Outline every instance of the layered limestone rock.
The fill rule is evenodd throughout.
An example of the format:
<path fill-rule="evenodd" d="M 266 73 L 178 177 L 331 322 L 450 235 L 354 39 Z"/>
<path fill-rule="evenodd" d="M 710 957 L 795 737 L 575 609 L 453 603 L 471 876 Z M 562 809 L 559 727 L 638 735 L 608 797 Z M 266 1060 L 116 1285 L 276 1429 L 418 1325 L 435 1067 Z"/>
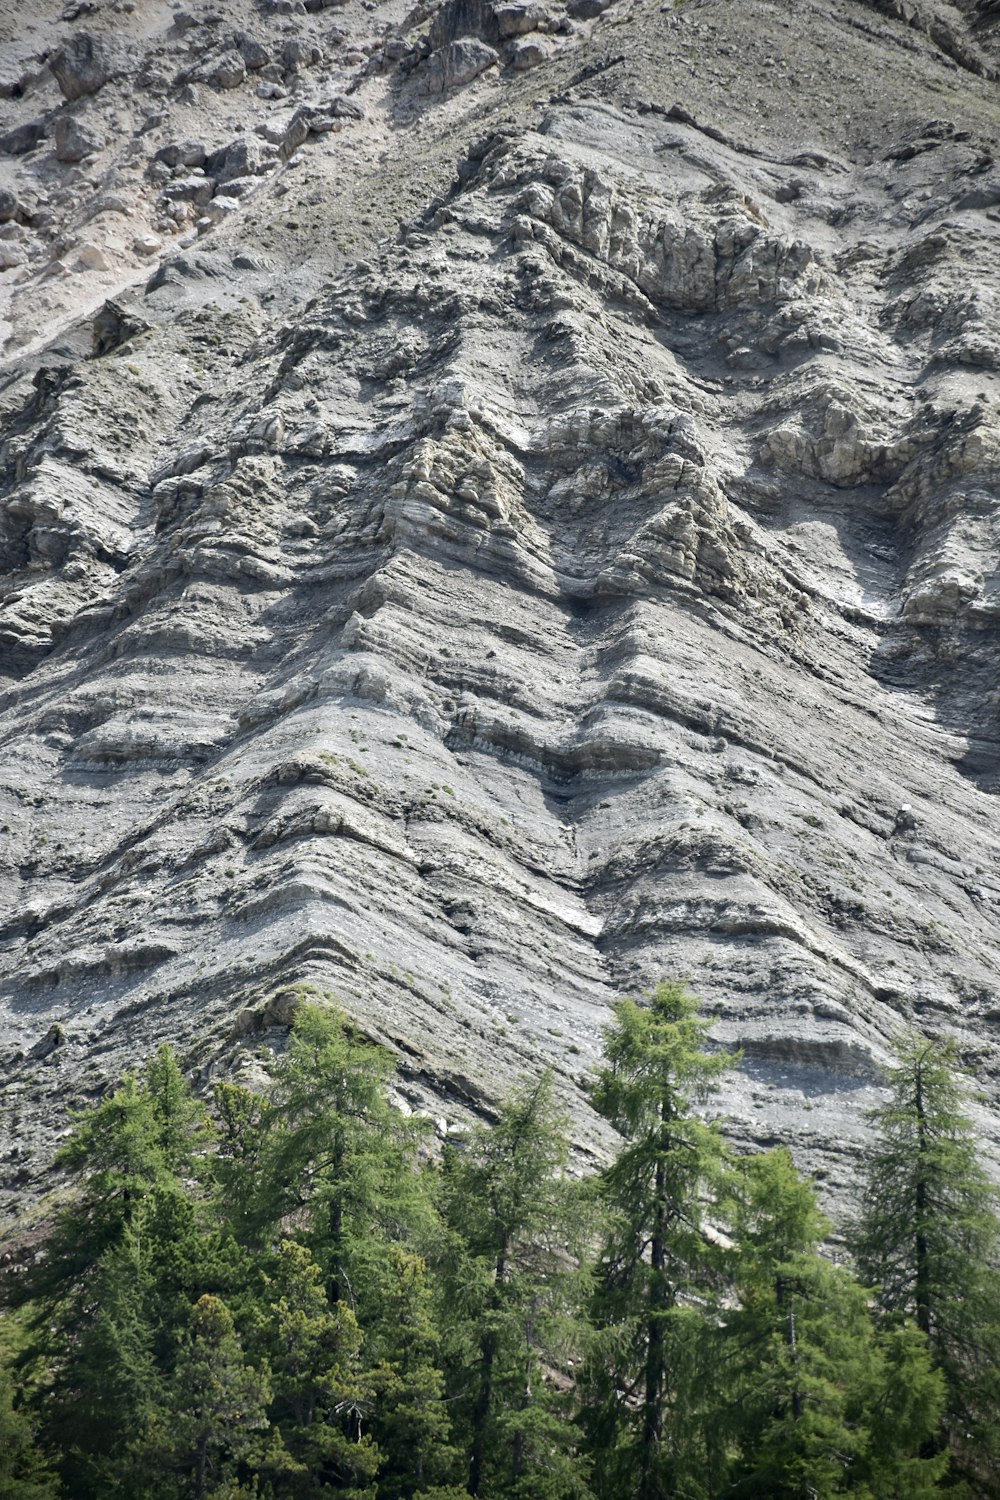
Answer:
<path fill-rule="evenodd" d="M 399 1056 L 402 1095 L 444 1120 L 483 1109 L 522 1071 L 553 1066 L 585 1147 L 600 1148 L 585 1092 L 611 999 L 671 976 L 686 979 L 707 1005 L 718 1043 L 744 1051 L 724 1099 L 737 1142 L 789 1141 L 835 1196 L 850 1191 L 852 1155 L 890 1038 L 905 1023 L 952 1035 L 996 1102 L 1000 973 L 997 670 L 998 293 L 990 18 L 843 3 L 813 36 L 792 4 L 574 11 L 450 3 L 396 20 L 350 110 L 329 110 L 266 125 L 263 150 L 213 157 L 200 138 L 149 144 L 182 203 L 253 175 L 253 193 L 40 353 L 11 355 L 3 391 L 0 506 L 0 928 L 8 1191 L 31 1187 L 66 1113 L 167 1037 L 203 1082 L 281 1036 L 298 982 L 331 992 Z M 766 49 L 760 87 L 719 124 L 706 114 L 735 43 Z M 825 110 L 814 74 L 791 86 L 822 45 L 842 89 L 879 63 L 879 90 L 861 98 L 857 125 Z M 292 14 L 281 76 L 320 67 L 306 44 L 317 21 Z M 309 124 L 358 118 L 387 156 Z M 963 103 L 946 122 L 922 108 L 960 75 Z M 496 60 L 460 80 L 451 63 L 469 43 Z M 969 70 L 932 32 L 946 23 L 983 66 Z M 511 49 L 527 35 L 544 40 L 538 68 L 522 69 Z M 367 17 L 338 9 L 345 51 Z M 361 257 L 345 248 L 378 199 Z M 269 69 L 248 41 L 234 46 L 247 71 Z M 682 63 L 694 78 L 684 104 L 672 103 Z"/>

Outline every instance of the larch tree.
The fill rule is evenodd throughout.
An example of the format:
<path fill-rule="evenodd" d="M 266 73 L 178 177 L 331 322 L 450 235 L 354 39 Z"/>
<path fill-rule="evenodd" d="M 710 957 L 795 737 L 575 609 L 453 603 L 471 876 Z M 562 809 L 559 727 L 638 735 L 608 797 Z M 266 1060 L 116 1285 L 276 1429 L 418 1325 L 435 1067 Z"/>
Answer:
<path fill-rule="evenodd" d="M 721 1285 L 719 1242 L 709 1223 L 708 1206 L 727 1170 L 727 1154 L 719 1126 L 696 1111 L 711 1098 L 733 1057 L 706 1049 L 708 1023 L 698 1018 L 696 1001 L 682 986 L 662 984 L 643 1001 L 621 1000 L 605 1033 L 606 1061 L 598 1074 L 592 1096 L 594 1106 L 623 1139 L 618 1153 L 601 1178 L 610 1225 L 599 1262 L 593 1312 L 600 1339 L 585 1417 L 595 1461 L 595 1486 L 602 1499 L 666 1500 L 678 1493 L 694 1496 L 710 1492 L 719 1463 L 707 1399 L 716 1320 L 712 1315 Z"/>
<path fill-rule="evenodd" d="M 980 1161 L 980 1145 L 968 1113 L 970 1087 L 960 1079 L 955 1045 L 910 1033 L 897 1042 L 895 1064 L 887 1072 L 889 1098 L 872 1112 L 873 1138 L 865 1159 L 861 1209 L 854 1237 L 860 1277 L 877 1289 L 878 1304 L 887 1323 L 912 1319 L 923 1334 L 946 1383 L 945 1419 L 939 1442 L 952 1446 L 957 1471 L 967 1473 L 980 1488 L 983 1474 L 995 1472 L 1000 1456 L 1000 1225 L 997 1214 L 998 1194 Z"/>

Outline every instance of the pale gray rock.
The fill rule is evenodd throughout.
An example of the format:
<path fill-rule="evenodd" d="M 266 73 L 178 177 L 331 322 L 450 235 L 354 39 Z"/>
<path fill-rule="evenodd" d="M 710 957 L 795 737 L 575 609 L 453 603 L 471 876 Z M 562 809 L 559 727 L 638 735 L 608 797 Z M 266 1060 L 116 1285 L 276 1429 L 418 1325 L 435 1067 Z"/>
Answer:
<path fill-rule="evenodd" d="M 432 53 L 417 73 L 419 92 L 429 95 L 444 94 L 467 85 L 489 69 L 499 65 L 499 56 L 495 50 L 482 41 L 470 38 L 451 42 Z"/>
<path fill-rule="evenodd" d="M 544 63 L 550 55 L 551 47 L 543 38 L 522 36 L 510 45 L 508 51 L 508 59 L 511 67 L 518 72 L 527 71 Z"/>
<path fill-rule="evenodd" d="M 260 38 L 249 32 L 242 31 L 235 33 L 234 42 L 237 50 L 242 58 L 247 70 L 256 71 L 265 67 L 272 61 L 271 54 L 264 42 Z"/>
<path fill-rule="evenodd" d="M 74 163 L 100 151 L 105 143 L 104 138 L 84 123 L 69 115 L 60 114 L 56 118 L 53 130 L 56 158 L 63 162 Z"/>
<path fill-rule="evenodd" d="M 206 150 L 202 141 L 191 139 L 167 143 L 155 153 L 154 160 L 163 163 L 170 168 L 183 167 L 203 167 L 206 160 Z"/>
<path fill-rule="evenodd" d="M 218 184 L 224 184 L 232 179 L 258 174 L 267 170 L 273 159 L 273 151 L 269 151 L 266 143 L 254 137 L 240 137 L 208 155 L 205 161 L 205 170 Z"/>
<path fill-rule="evenodd" d="M 911 19 L 850 0 L 808 12 L 790 0 L 689 4 L 650 18 L 622 5 L 591 27 L 515 5 L 342 6 L 335 31 L 300 8 L 279 19 L 242 2 L 214 26 L 115 15 L 146 57 L 129 85 L 86 106 L 108 141 L 100 172 L 57 169 L 49 151 L 5 161 L 3 185 L 16 204 L 0 239 L 27 256 L 3 278 L 9 338 L 0 381 L 0 1062 L 7 1099 L 0 1156 L 11 1209 L 53 1185 L 42 1169 L 68 1114 L 168 1038 L 200 1086 L 284 1038 L 299 981 L 333 994 L 400 1061 L 400 1095 L 450 1128 L 523 1074 L 551 1064 L 583 1150 L 604 1149 L 585 1091 L 611 1001 L 668 977 L 685 977 L 705 1004 L 715 1043 L 744 1051 L 718 1105 L 739 1148 L 785 1141 L 842 1209 L 891 1036 L 904 1023 L 954 1038 L 977 1077 L 988 1156 L 1000 1139 L 1000 588 L 997 581 L 1000 333 L 994 34 L 931 0 Z M 292 36 L 324 56 L 294 76 L 293 103 L 196 86 L 147 99 L 145 80 L 199 68 L 244 29 L 275 57 L 253 79 L 279 88 Z M 461 43 L 493 49 L 491 87 L 420 93 L 430 54 Z M 252 142 L 205 213 L 204 149 L 148 156 L 184 138 Z M 2 100 L 5 132 L 39 116 L 35 84 Z M 538 43 L 546 53 L 528 78 L 495 62 Z M 139 239 L 155 228 L 164 258 L 152 269 Z M 77 268 L 87 244 L 106 268 Z"/>

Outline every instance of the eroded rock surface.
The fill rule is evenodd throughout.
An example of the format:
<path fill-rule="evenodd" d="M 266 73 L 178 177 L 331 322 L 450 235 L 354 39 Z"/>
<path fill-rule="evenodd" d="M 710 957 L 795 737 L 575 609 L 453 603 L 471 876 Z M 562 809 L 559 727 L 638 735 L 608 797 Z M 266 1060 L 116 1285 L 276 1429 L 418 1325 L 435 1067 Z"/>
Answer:
<path fill-rule="evenodd" d="M 953 1035 L 996 1102 L 1000 1008 L 998 645 L 1000 191 L 995 156 L 996 19 L 989 8 L 841 3 L 824 16 L 784 3 L 570 6 L 452 1 L 437 9 L 296 8 L 230 9 L 217 21 L 145 9 L 127 45 L 132 84 L 160 100 L 156 118 L 128 132 L 115 72 L 71 106 L 42 71 L 6 98 L 0 128 L 42 120 L 42 143 L 2 168 L 0 252 L 12 248 L 11 332 L 0 402 L 0 953 L 7 1191 L 27 1192 L 72 1106 L 168 1037 L 204 1079 L 289 1018 L 266 997 L 300 980 L 333 992 L 400 1056 L 404 1095 L 440 1116 L 481 1108 L 516 1074 L 546 1061 L 562 1078 L 583 1144 L 598 1146 L 583 1089 L 611 998 L 670 975 L 688 979 L 743 1060 L 725 1099 L 737 1141 L 789 1141 L 835 1197 L 851 1190 L 852 1157 L 889 1037 L 904 1022 Z M 90 219 L 70 177 L 78 147 L 110 173 Z M 62 268 L 47 303 L 37 249 L 51 230 Z"/>

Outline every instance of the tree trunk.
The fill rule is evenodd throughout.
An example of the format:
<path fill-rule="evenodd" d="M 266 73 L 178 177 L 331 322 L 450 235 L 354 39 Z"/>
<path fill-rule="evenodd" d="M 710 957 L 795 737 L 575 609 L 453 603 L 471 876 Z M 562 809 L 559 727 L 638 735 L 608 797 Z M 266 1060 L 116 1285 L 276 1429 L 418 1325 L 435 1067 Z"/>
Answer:
<path fill-rule="evenodd" d="M 665 1343 L 662 1316 L 668 1300 L 664 1283 L 665 1263 L 665 1209 L 666 1175 L 665 1164 L 661 1156 L 657 1161 L 654 1182 L 655 1206 L 650 1252 L 651 1276 L 646 1334 L 647 1342 L 642 1424 L 641 1473 L 638 1500 L 664 1500 L 660 1464 L 663 1424 L 663 1401 L 665 1378 Z M 665 1115 L 661 1109 L 661 1118 L 665 1125 Z"/>
<path fill-rule="evenodd" d="M 931 1285 L 929 1255 L 926 1231 L 927 1199 L 927 1182 L 924 1171 L 924 1160 L 926 1153 L 926 1113 L 924 1097 L 922 1064 L 918 1064 L 915 1082 L 915 1111 L 917 1119 L 917 1165 L 918 1173 L 915 1198 L 916 1218 L 915 1257 L 915 1306 L 917 1326 L 929 1340 L 931 1333 Z"/>
<path fill-rule="evenodd" d="M 480 1382 L 473 1414 L 473 1432 L 467 1489 L 470 1496 L 478 1496 L 483 1476 L 490 1408 L 492 1403 L 493 1371 L 497 1350 L 496 1339 L 490 1331 L 483 1335 L 480 1345 Z M 499 1307 L 499 1288 L 506 1278 L 506 1242 L 497 1260 L 493 1293 L 490 1302 L 490 1311 Z"/>
<path fill-rule="evenodd" d="M 480 1343 L 480 1383 L 473 1415 L 473 1434 L 470 1455 L 469 1477 L 467 1487 L 469 1495 L 475 1497 L 479 1495 L 485 1457 L 487 1427 L 492 1395 L 492 1384 L 493 1368 L 496 1352 L 496 1343 L 492 1334 L 486 1334 Z"/>

